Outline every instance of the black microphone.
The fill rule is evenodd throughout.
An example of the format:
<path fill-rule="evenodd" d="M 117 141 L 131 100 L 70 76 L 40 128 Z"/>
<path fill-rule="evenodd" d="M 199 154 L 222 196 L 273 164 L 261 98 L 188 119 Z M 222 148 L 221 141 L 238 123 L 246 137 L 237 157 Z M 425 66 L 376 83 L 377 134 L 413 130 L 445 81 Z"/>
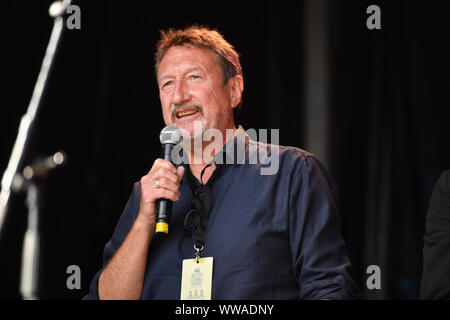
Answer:
<path fill-rule="evenodd" d="M 174 164 L 172 160 L 172 151 L 175 146 L 182 141 L 183 138 L 182 133 L 179 128 L 173 125 L 164 127 L 160 134 L 160 139 L 162 146 L 162 158 Z M 158 199 L 156 205 L 156 233 L 162 234 L 163 233 L 167 234 L 168 232 L 171 215 L 172 205 L 172 201 L 165 199 Z"/>

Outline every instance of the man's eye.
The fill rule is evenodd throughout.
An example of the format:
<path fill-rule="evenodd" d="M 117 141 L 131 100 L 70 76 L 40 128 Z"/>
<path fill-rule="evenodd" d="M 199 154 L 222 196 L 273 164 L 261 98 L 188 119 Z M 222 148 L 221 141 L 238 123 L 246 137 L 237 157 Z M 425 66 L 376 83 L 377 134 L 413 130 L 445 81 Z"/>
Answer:
<path fill-rule="evenodd" d="M 193 80 L 200 79 L 200 76 L 196 75 L 190 75 L 190 77 L 189 78 Z"/>
<path fill-rule="evenodd" d="M 163 83 L 162 87 L 164 88 L 168 86 L 172 85 L 173 82 L 172 81 L 168 81 L 164 83 Z"/>

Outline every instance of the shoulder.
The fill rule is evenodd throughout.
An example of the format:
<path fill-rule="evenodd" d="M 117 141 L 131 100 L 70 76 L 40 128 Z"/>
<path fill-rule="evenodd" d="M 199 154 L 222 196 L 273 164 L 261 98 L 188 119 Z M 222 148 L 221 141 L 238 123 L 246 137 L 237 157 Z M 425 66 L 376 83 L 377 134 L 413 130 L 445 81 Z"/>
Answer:
<path fill-rule="evenodd" d="M 450 183 L 450 170 L 448 170 L 443 172 L 442 172 L 438 180 L 435 188 L 439 190 L 443 195 L 450 196 L 450 187 L 449 189 Z"/>
<path fill-rule="evenodd" d="M 448 214 L 450 219 L 450 192 L 449 188 L 450 184 L 450 170 L 442 172 L 434 188 L 431 198 L 430 205 L 430 209 L 433 209 L 436 205 L 441 210 L 447 209 Z"/>
<path fill-rule="evenodd" d="M 428 226 L 435 224 L 436 226 L 443 227 L 444 225 L 450 228 L 450 170 L 442 172 L 436 184 L 432 193 L 428 210 L 428 216 L 427 218 Z"/>
<path fill-rule="evenodd" d="M 426 221 L 426 228 L 424 237 L 423 256 L 423 267 L 420 293 L 421 299 L 449 299 L 450 272 L 449 263 L 450 257 L 448 249 L 450 238 L 450 170 L 442 172 L 434 187 L 428 209 Z"/>
<path fill-rule="evenodd" d="M 280 179 L 286 179 L 287 183 L 292 186 L 302 186 L 303 190 L 317 191 L 321 193 L 325 192 L 330 199 L 335 199 L 337 192 L 336 187 L 332 178 L 325 165 L 313 154 L 303 149 L 297 147 L 289 146 L 265 144 L 260 142 L 252 142 L 257 144 L 262 148 L 268 150 L 271 154 L 270 158 L 272 161 L 271 166 L 272 172 L 274 172 L 273 168 L 279 168 L 276 172 Z M 272 163 L 278 161 L 276 165 Z"/>
<path fill-rule="evenodd" d="M 258 156 L 258 159 L 262 162 L 278 162 L 280 169 L 283 169 L 291 171 L 303 170 L 310 171 L 315 168 L 324 169 L 324 166 L 316 156 L 316 155 L 298 147 L 273 144 L 266 143 L 259 141 L 249 140 L 248 145 L 249 158 Z"/>

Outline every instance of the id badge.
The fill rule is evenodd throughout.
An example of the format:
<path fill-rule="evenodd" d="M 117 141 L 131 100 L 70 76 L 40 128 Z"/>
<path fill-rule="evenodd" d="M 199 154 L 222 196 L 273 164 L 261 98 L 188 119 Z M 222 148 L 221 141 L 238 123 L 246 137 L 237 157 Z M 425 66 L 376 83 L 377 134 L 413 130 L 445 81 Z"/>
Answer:
<path fill-rule="evenodd" d="M 187 259 L 183 260 L 180 300 L 211 300 L 213 264 L 213 257 L 205 257 L 207 258 L 191 259 Z"/>

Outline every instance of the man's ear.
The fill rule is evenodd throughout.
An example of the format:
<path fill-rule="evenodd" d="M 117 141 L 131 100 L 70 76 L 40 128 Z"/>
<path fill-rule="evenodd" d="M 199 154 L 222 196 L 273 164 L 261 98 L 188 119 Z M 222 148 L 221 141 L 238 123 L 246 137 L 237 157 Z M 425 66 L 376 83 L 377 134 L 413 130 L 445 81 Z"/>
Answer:
<path fill-rule="evenodd" d="M 236 108 L 240 103 L 242 99 L 242 93 L 244 89 L 244 86 L 243 77 L 239 75 L 229 79 L 229 84 L 231 99 L 232 104 L 232 108 Z"/>

